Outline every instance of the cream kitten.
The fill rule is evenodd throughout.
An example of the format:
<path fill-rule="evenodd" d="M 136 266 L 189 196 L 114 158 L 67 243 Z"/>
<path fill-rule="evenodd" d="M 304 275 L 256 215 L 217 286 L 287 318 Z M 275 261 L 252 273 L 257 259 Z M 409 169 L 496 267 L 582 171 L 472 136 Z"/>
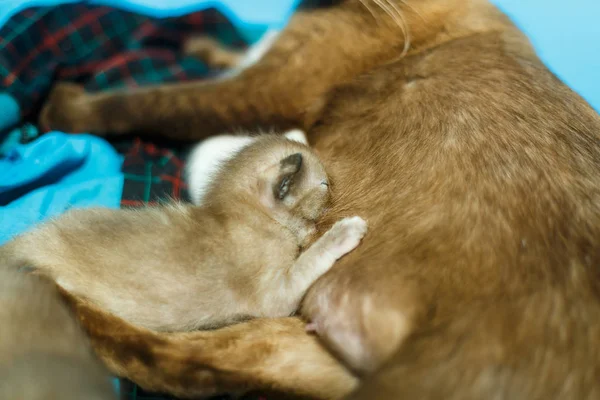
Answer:
<path fill-rule="evenodd" d="M 207 185 L 200 206 L 174 205 L 133 210 L 88 209 L 72 211 L 10 242 L 0 251 L 14 266 L 29 265 L 50 276 L 70 292 L 87 298 L 113 313 L 134 323 L 156 330 L 177 331 L 216 327 L 250 317 L 266 316 L 273 317 L 293 314 L 309 286 L 332 266 L 336 260 L 354 249 L 366 232 L 366 223 L 357 217 L 343 219 L 305 250 L 300 250 L 314 239 L 316 221 L 327 207 L 330 196 L 329 180 L 324 167 L 311 149 L 300 142 L 273 135 L 263 135 L 255 138 L 215 171 L 214 178 Z"/>

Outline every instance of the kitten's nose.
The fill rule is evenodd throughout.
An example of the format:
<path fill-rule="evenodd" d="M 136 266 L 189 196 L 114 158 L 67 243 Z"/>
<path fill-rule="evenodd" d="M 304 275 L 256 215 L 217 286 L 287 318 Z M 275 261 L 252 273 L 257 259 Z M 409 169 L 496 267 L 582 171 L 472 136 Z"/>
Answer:
<path fill-rule="evenodd" d="M 323 181 L 322 180 L 321 185 L 323 185 L 327 187 L 329 187 L 329 183 L 327 181 Z"/>

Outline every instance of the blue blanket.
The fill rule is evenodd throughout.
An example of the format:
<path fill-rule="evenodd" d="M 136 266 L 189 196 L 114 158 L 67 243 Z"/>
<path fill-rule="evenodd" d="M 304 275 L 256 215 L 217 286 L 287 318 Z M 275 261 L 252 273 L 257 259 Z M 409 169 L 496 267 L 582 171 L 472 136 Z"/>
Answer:
<path fill-rule="evenodd" d="M 51 132 L 26 145 L 15 145 L 0 161 L 0 244 L 43 220 L 60 214 L 73 207 L 83 207 L 100 206 L 118 208 L 121 196 L 123 181 L 121 170 L 122 157 L 105 140 L 89 135 L 68 135 L 58 132 Z"/>

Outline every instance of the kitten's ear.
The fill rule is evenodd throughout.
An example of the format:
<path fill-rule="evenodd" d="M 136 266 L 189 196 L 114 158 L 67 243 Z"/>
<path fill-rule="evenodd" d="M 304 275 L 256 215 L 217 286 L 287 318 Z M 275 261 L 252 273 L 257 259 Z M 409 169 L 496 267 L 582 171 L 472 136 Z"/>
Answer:
<path fill-rule="evenodd" d="M 279 200 L 283 200 L 289 192 L 294 183 L 295 179 L 302 168 L 303 158 L 301 153 L 295 153 L 280 161 L 280 169 L 276 179 L 272 187 L 274 198 Z"/>
<path fill-rule="evenodd" d="M 294 129 L 284 133 L 284 135 L 287 139 L 298 142 L 303 144 L 308 145 L 308 141 L 305 132 L 299 129 Z"/>

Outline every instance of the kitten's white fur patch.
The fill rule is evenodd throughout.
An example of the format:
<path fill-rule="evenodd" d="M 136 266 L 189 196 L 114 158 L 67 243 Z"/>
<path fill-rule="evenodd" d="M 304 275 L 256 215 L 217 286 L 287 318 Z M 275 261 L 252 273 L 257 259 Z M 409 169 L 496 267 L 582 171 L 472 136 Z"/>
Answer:
<path fill-rule="evenodd" d="M 224 135 L 207 139 L 195 146 L 188 157 L 188 161 L 186 169 L 186 175 L 191 199 L 194 204 L 201 205 L 209 185 L 222 164 L 233 157 L 246 146 L 254 141 L 253 137 Z"/>
<path fill-rule="evenodd" d="M 303 144 L 308 145 L 308 141 L 305 132 L 299 129 L 294 129 L 284 133 L 284 135 L 287 139 L 298 142 Z"/>
<path fill-rule="evenodd" d="M 255 137 L 249 136 L 220 135 L 206 139 L 195 146 L 188 156 L 185 174 L 192 203 L 196 205 L 201 205 L 208 188 L 222 165 L 233 157 L 244 148 L 254 142 Z M 284 136 L 291 140 L 306 144 L 308 143 L 305 133 L 297 128 L 284 133 Z"/>

